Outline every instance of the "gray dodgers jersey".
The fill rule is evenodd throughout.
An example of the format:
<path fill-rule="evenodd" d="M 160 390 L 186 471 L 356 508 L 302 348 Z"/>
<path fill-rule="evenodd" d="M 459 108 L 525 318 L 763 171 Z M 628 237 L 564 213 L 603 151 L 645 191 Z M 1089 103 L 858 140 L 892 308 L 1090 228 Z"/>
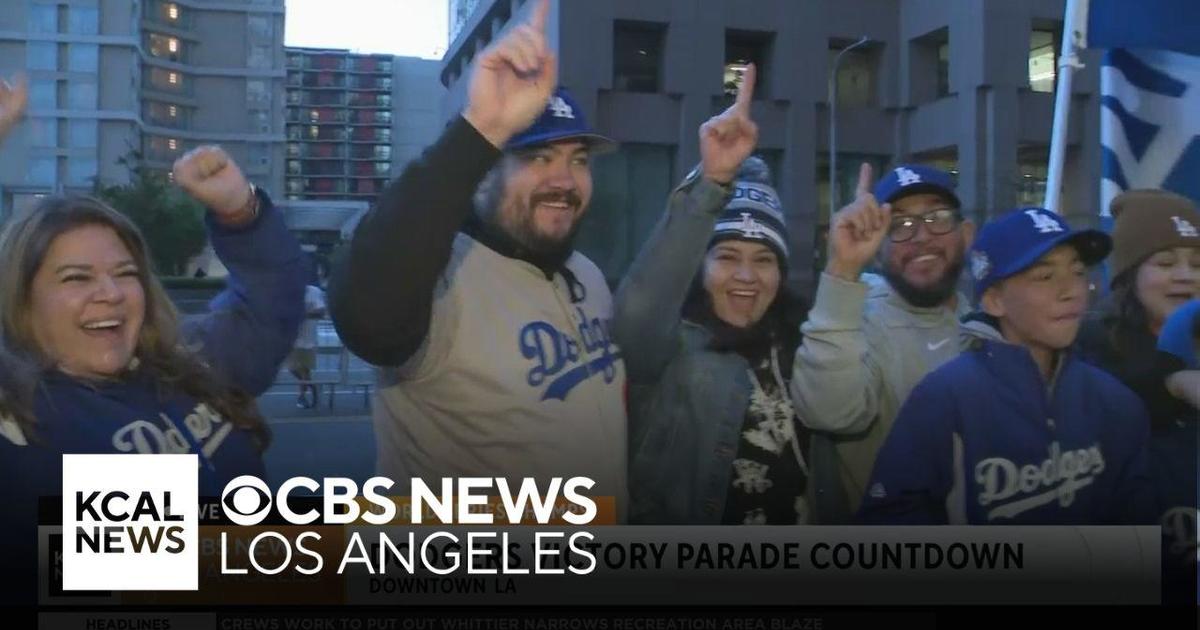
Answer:
<path fill-rule="evenodd" d="M 511 485 L 527 475 L 543 483 L 551 477 L 587 476 L 597 483 L 588 495 L 616 497 L 618 515 L 626 513 L 626 448 L 625 373 L 623 360 L 609 333 L 613 299 L 601 272 L 591 261 L 576 251 L 565 264 L 584 287 L 582 302 L 573 303 L 565 278 L 556 273 L 552 282 L 533 264 L 504 256 L 461 233 L 454 239 L 450 261 L 435 290 L 430 328 L 422 348 L 401 367 L 385 371 L 374 410 L 379 472 L 404 487 L 409 476 L 435 481 L 441 477 L 507 477 Z"/>

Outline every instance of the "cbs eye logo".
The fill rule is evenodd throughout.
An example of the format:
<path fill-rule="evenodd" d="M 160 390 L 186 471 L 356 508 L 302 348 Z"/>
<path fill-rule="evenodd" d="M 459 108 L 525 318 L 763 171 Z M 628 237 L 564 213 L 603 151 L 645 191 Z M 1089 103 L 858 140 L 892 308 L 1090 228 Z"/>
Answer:
<path fill-rule="evenodd" d="M 222 508 L 229 520 L 238 525 L 245 526 L 252 526 L 261 523 L 270 511 L 272 502 L 270 488 L 260 479 L 251 475 L 244 475 L 235 478 L 227 483 L 221 497 Z"/>

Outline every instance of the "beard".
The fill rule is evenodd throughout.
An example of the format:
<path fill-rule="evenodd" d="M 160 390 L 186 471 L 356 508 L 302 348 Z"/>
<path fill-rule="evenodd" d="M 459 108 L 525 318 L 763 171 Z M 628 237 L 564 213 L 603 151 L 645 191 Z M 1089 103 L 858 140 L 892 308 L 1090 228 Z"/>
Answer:
<path fill-rule="evenodd" d="M 581 217 L 576 217 L 567 233 L 561 236 L 553 236 L 542 233 L 537 227 L 536 218 L 536 208 L 541 203 L 549 203 L 560 202 L 568 204 L 573 212 L 577 213 L 583 202 L 574 190 L 537 193 L 531 196 L 528 202 L 513 202 L 517 206 L 515 212 L 498 212 L 493 215 L 493 219 L 504 232 L 521 246 L 540 257 L 566 257 L 573 249 L 573 243 L 581 225 Z M 510 217 L 507 221 L 503 218 L 506 214 Z"/>
<path fill-rule="evenodd" d="M 924 287 L 917 287 L 905 279 L 901 270 L 890 264 L 885 265 L 883 271 L 885 278 L 893 289 L 907 302 L 917 307 L 930 308 L 939 306 L 956 293 L 957 286 L 963 267 L 963 257 L 960 253 L 955 259 L 949 262 L 947 268 L 941 277 L 931 285 Z"/>

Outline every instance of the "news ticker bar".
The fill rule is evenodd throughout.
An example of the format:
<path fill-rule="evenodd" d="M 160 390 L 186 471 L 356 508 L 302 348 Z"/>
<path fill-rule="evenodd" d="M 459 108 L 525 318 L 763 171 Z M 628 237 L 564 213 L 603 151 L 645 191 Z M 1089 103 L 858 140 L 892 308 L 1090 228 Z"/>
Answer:
<path fill-rule="evenodd" d="M 471 528 L 339 526 L 303 527 L 200 527 L 199 590 L 192 592 L 65 592 L 61 590 L 61 527 L 42 526 L 39 533 L 41 605 L 415 605 L 683 605 L 701 601 L 710 605 L 912 605 L 1159 604 L 1161 531 L 1158 527 L 681 527 L 622 526 L 578 528 L 531 527 Z M 315 562 L 290 544 L 306 532 L 316 533 L 304 547 L 323 560 L 323 570 L 304 576 L 295 569 Z M 241 575 L 226 574 L 225 568 L 248 568 L 251 548 L 259 566 L 281 570 L 273 576 L 252 569 Z M 466 547 L 481 549 L 490 546 L 496 558 L 474 557 L 468 570 Z M 396 557 L 408 551 L 415 563 L 411 573 Z M 570 567 L 585 568 L 594 559 L 592 571 L 577 575 Z M 352 557 L 339 575 L 339 564 Z"/>
<path fill-rule="evenodd" d="M 765 609 L 625 609 L 563 609 L 535 609 L 510 607 L 505 609 L 396 609 L 392 610 L 342 609 L 337 611 L 275 610 L 204 612 L 43 612 L 38 615 L 38 627 L 43 630 L 831 630 L 890 627 L 922 630 L 937 627 L 937 614 L 927 610 L 889 611 L 852 610 L 824 611 Z"/>

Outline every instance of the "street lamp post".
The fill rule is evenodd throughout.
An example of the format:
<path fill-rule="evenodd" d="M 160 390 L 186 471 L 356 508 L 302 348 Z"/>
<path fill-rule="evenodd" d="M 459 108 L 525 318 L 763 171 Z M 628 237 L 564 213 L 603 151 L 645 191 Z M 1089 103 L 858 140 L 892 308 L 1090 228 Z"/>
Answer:
<path fill-rule="evenodd" d="M 837 164 L 837 75 L 839 66 L 844 54 L 861 46 L 871 40 L 865 35 L 854 43 L 841 50 L 835 57 L 829 77 L 828 90 L 829 112 L 829 211 L 831 215 L 838 210 L 837 201 L 837 184 L 836 180 Z"/>

